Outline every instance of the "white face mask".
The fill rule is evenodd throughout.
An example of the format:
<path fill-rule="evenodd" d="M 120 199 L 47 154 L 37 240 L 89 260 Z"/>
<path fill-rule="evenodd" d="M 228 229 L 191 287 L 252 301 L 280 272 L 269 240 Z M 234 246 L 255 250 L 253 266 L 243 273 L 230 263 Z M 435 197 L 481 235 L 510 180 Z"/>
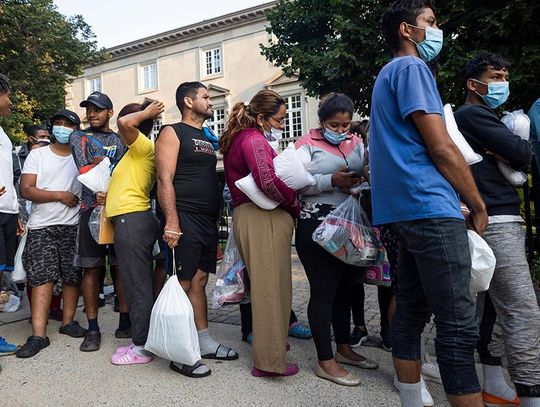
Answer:
<path fill-rule="evenodd" d="M 271 127 L 269 131 L 265 130 L 264 129 L 264 134 L 270 145 L 274 150 L 274 151 L 279 152 L 279 141 L 282 137 L 283 135 L 283 131 L 275 128 Z"/>

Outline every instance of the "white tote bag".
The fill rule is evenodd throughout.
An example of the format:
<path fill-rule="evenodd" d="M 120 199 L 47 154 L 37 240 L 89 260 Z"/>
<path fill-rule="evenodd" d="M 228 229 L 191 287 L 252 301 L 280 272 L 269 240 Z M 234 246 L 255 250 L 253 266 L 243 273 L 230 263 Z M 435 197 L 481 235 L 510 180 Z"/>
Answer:
<path fill-rule="evenodd" d="M 201 359 L 197 330 L 194 321 L 193 308 L 177 277 L 173 249 L 173 274 L 169 277 L 155 303 L 152 310 L 148 335 L 145 349 L 165 359 L 191 366 Z"/>
<path fill-rule="evenodd" d="M 26 242 L 28 233 L 27 229 L 21 237 L 16 253 L 14 260 L 14 270 L 11 277 L 14 283 L 21 283 L 26 281 L 26 273 L 23 266 L 22 257 Z"/>
<path fill-rule="evenodd" d="M 471 271 L 470 292 L 474 294 L 488 290 L 495 269 L 496 261 L 493 251 L 482 237 L 472 230 L 468 230 L 468 239 L 471 258 Z"/>

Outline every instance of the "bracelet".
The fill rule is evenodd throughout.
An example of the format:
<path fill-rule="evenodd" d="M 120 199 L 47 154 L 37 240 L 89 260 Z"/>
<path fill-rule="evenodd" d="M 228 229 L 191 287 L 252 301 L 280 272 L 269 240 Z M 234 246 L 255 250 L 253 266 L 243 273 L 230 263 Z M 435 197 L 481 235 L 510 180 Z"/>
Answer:
<path fill-rule="evenodd" d="M 169 230 L 165 230 L 164 233 L 167 233 L 176 235 L 180 236 L 184 234 L 182 232 L 178 232 Z"/>

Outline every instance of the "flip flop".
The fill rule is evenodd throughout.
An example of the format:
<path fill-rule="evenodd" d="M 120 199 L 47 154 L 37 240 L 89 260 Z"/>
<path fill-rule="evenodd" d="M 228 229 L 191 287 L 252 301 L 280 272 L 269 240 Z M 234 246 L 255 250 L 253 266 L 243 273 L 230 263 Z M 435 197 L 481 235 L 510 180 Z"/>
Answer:
<path fill-rule="evenodd" d="M 228 347 L 221 344 L 220 343 L 218 347 L 216 350 L 213 354 L 208 354 L 202 355 L 202 358 L 206 359 L 225 360 L 234 360 L 238 359 L 239 355 L 232 349 Z M 225 356 L 219 356 L 220 352 L 220 349 L 224 349 L 222 350 L 225 351 Z M 234 354 L 230 355 L 230 353 L 231 352 Z"/>
<path fill-rule="evenodd" d="M 192 366 L 190 366 L 183 364 L 181 368 L 177 366 L 174 362 L 171 361 L 169 366 L 171 370 L 172 370 L 185 376 L 193 378 L 200 378 L 208 376 L 211 374 L 211 370 L 209 368 L 206 372 L 199 374 L 194 372 L 197 368 L 205 364 L 200 360 Z"/>

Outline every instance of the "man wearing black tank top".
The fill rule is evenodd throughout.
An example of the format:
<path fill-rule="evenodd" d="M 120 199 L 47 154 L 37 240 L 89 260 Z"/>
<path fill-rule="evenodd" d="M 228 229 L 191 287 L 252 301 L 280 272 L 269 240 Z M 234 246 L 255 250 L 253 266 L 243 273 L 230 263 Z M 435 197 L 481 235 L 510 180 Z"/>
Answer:
<path fill-rule="evenodd" d="M 182 114 L 182 122 L 163 127 L 156 144 L 157 189 L 159 202 L 164 214 L 165 222 L 163 240 L 174 250 L 178 277 L 192 304 L 202 357 L 210 359 L 233 360 L 238 358 L 238 354 L 233 350 L 213 340 L 208 333 L 207 302 L 205 289 L 208 279 L 208 273 L 216 273 L 216 255 L 218 239 L 217 220 L 220 204 L 220 194 L 216 171 L 217 160 L 212 140 L 207 137 L 202 127 L 205 120 L 213 117 L 212 105 L 207 88 L 201 82 L 184 82 L 176 90 L 176 103 Z M 188 377 L 204 377 L 210 374 L 209 368 L 201 360 L 192 366 L 182 365 L 172 361 L 169 368 Z"/>

